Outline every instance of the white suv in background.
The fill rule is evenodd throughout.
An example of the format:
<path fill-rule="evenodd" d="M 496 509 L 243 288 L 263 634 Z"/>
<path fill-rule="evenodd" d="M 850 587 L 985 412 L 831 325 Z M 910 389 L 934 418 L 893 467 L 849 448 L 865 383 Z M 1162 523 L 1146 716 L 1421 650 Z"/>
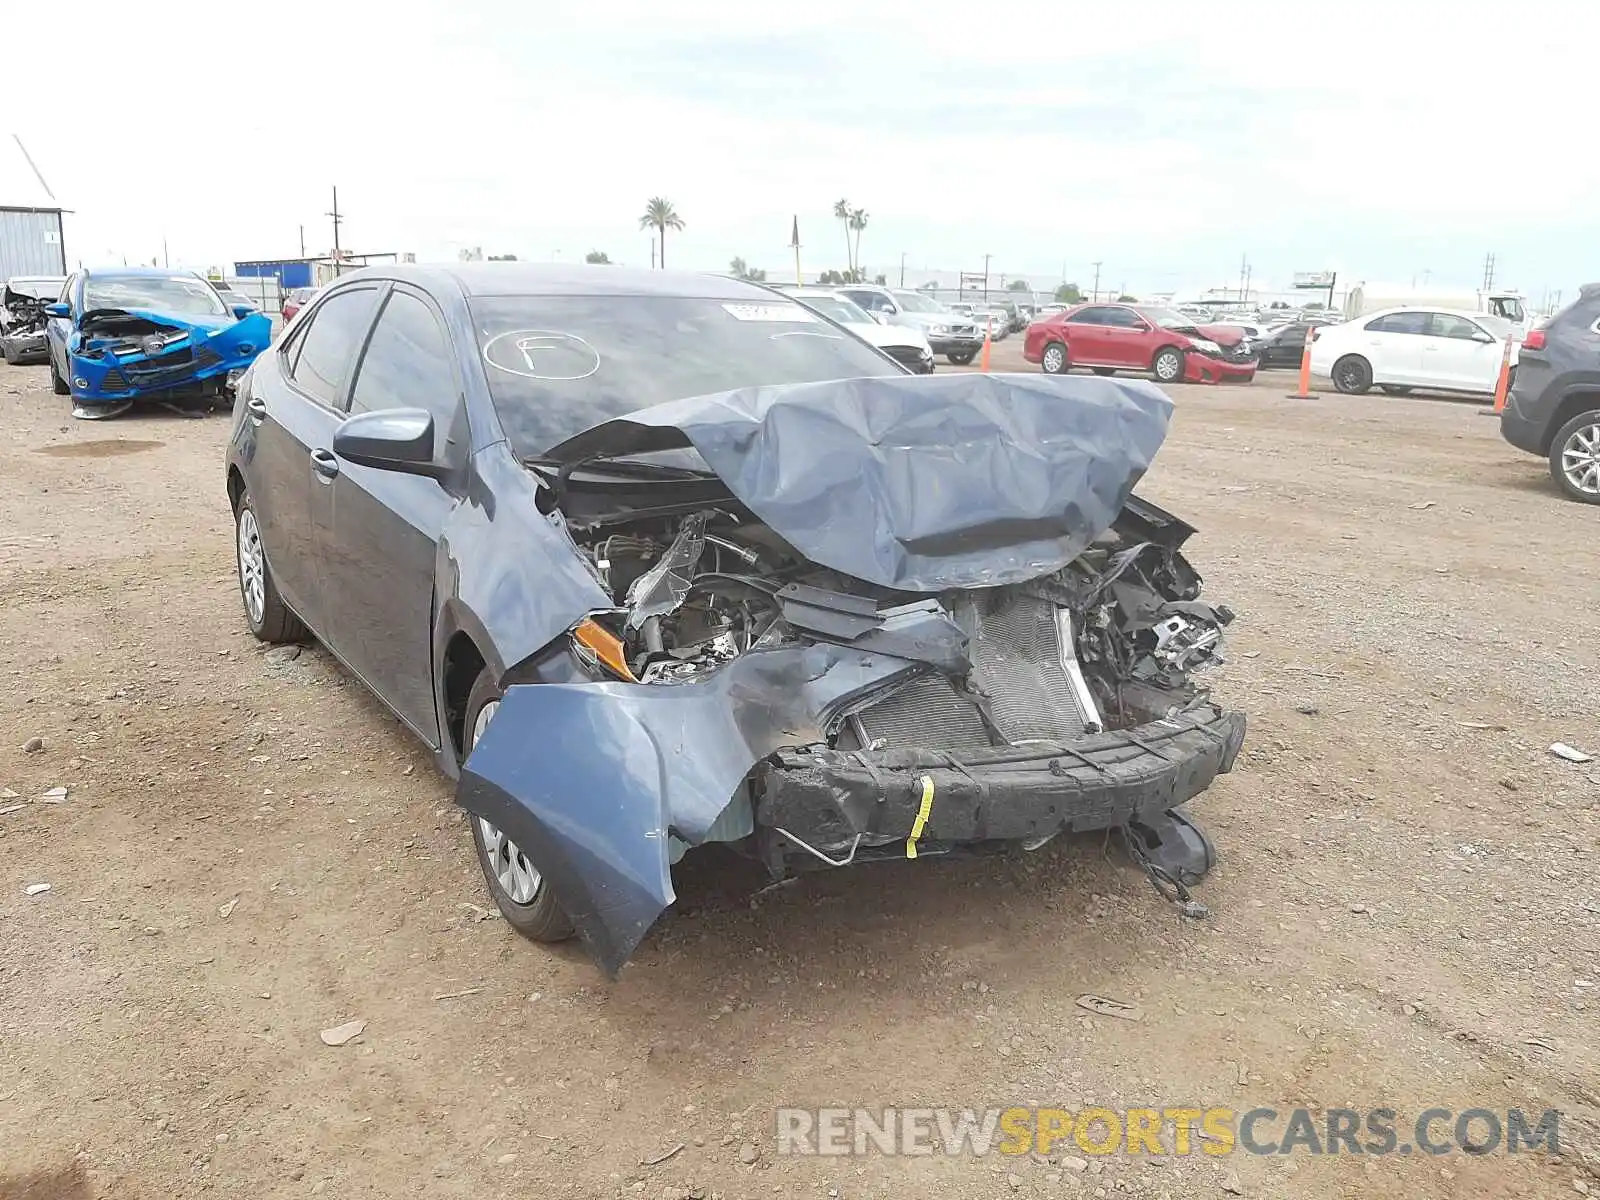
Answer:
<path fill-rule="evenodd" d="M 1331 380 L 1337 391 L 1361 395 L 1375 385 L 1390 395 L 1403 395 L 1414 388 L 1490 394 L 1495 390 L 1507 339 L 1513 340 L 1511 363 L 1516 364 L 1516 328 L 1510 321 L 1480 313 L 1405 306 L 1372 313 L 1344 323 L 1314 329 L 1311 360 L 1312 375 Z"/>
<path fill-rule="evenodd" d="M 944 354 L 951 363 L 962 366 L 971 363 L 983 344 L 983 332 L 972 319 L 957 316 L 933 298 L 914 290 L 889 288 L 873 285 L 848 285 L 835 289 L 883 323 L 914 327 L 924 332 L 935 354 Z"/>

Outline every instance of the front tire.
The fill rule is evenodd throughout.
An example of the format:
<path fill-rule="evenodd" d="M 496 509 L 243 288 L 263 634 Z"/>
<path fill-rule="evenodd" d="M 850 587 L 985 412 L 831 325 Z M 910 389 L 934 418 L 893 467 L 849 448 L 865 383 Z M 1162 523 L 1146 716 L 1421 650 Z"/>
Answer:
<path fill-rule="evenodd" d="M 1332 369 L 1332 378 L 1336 389 L 1343 394 L 1362 395 L 1369 391 L 1373 382 L 1371 365 L 1359 355 L 1348 355 L 1337 360 Z"/>
<path fill-rule="evenodd" d="M 59 373 L 52 354 L 50 361 L 50 369 L 52 389 L 55 395 L 67 395 L 71 392 L 66 380 Z"/>
<path fill-rule="evenodd" d="M 575 928 L 554 897 L 538 866 L 503 831 L 479 816 L 469 815 L 477 858 L 490 893 L 503 917 L 521 935 L 536 942 L 553 943 L 572 938 Z M 488 668 L 482 669 L 474 683 L 467 702 L 464 727 L 467 755 L 475 747 L 499 706 L 502 694 Z"/>
<path fill-rule="evenodd" d="M 1552 441 L 1549 458 L 1551 476 L 1567 497 L 1580 503 L 1600 504 L 1600 409 L 1577 414 L 1559 429 Z"/>
<path fill-rule="evenodd" d="M 1181 380 L 1184 369 L 1184 361 L 1182 353 L 1173 347 L 1166 347 L 1157 352 L 1152 363 L 1152 373 L 1158 382 L 1171 384 Z"/>
<path fill-rule="evenodd" d="M 1069 354 L 1064 343 L 1057 341 L 1049 341 L 1044 347 L 1041 353 L 1041 368 L 1044 373 L 1057 374 L 1063 374 L 1068 371 L 1070 364 Z"/>
<path fill-rule="evenodd" d="M 976 355 L 976 351 L 965 351 L 963 352 L 947 354 L 947 360 L 952 364 L 960 366 L 965 366 L 970 364 L 974 359 Z"/>
<path fill-rule="evenodd" d="M 266 561 L 258 522 L 250 495 L 246 492 L 240 496 L 236 512 L 236 564 L 242 601 L 250 631 L 259 640 L 273 645 L 303 641 L 308 635 L 306 628 L 284 602 L 279 594 Z"/>

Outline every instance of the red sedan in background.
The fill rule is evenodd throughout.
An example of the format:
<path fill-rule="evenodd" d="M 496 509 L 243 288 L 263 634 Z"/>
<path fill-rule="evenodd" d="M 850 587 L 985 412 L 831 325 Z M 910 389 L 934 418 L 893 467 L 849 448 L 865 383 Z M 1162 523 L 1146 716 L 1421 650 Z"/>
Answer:
<path fill-rule="evenodd" d="M 1253 379 L 1258 359 L 1238 330 L 1202 329 L 1184 314 L 1164 308 L 1092 303 L 1082 304 L 1029 325 L 1025 336 L 1024 357 L 1049 373 L 1063 373 L 1073 367 L 1085 367 L 1105 376 L 1120 370 L 1151 372 L 1158 382 L 1243 383 Z"/>
<path fill-rule="evenodd" d="M 299 287 L 291 290 L 284 294 L 282 305 L 282 315 L 286 325 L 297 313 L 311 298 L 318 289 L 311 287 Z"/>

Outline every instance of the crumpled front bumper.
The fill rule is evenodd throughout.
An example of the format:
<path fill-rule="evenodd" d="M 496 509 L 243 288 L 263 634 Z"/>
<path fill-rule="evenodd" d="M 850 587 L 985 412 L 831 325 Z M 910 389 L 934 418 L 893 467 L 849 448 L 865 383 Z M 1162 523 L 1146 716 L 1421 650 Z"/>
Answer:
<path fill-rule="evenodd" d="M 146 396 L 180 392 L 214 380 L 220 388 L 230 374 L 244 371 L 270 342 L 270 322 L 261 314 L 254 314 L 223 330 L 209 333 L 198 327 L 184 340 L 168 344 L 156 355 L 86 354 L 69 349 L 69 386 L 74 400 L 87 405 L 123 402 Z"/>
<path fill-rule="evenodd" d="M 1246 716 L 1209 706 L 1124 731 L 1107 731 L 1067 743 L 961 752 L 958 761 L 933 749 L 906 748 L 876 751 L 784 750 L 763 763 L 756 777 L 755 825 L 792 845 L 822 865 L 869 857 L 914 857 L 983 842 L 1036 842 L 1063 832 L 1093 831 L 1157 817 L 1203 792 L 1218 774 L 1230 772 L 1245 738 Z"/>

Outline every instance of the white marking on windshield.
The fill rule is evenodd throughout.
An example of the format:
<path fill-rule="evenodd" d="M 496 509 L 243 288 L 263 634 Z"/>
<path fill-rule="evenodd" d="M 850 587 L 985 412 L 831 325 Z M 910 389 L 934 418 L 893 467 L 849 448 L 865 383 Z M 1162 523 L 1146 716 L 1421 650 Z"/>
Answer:
<path fill-rule="evenodd" d="M 575 381 L 590 377 L 600 369 L 601 361 L 598 351 L 582 337 L 567 332 L 535 329 L 516 329 L 497 334 L 484 344 L 482 354 L 488 365 L 507 374 L 543 381 Z"/>

